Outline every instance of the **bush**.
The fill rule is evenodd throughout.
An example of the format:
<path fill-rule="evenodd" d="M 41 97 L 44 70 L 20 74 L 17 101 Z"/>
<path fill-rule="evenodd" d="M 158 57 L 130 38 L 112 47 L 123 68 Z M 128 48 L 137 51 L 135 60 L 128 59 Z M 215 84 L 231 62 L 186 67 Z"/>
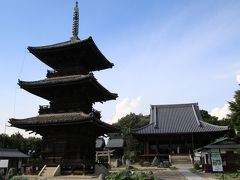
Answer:
<path fill-rule="evenodd" d="M 134 151 L 127 150 L 126 152 L 125 150 L 125 155 L 126 159 L 133 160 L 135 160 L 137 155 L 136 156 L 136 152 Z"/>
<path fill-rule="evenodd" d="M 4 180 L 4 179 L 0 173 L 0 180 Z"/>
<path fill-rule="evenodd" d="M 15 176 L 10 179 L 11 180 L 28 180 L 28 178 L 26 177 L 19 176 Z"/>
<path fill-rule="evenodd" d="M 194 169 L 199 170 L 200 168 L 200 164 L 197 162 L 195 162 L 193 166 L 194 166 Z"/>
<path fill-rule="evenodd" d="M 121 172 L 117 172 L 113 173 L 105 178 L 108 180 L 154 180 L 154 176 L 152 172 L 151 171 L 149 172 L 135 172 L 127 171 L 123 171 Z"/>

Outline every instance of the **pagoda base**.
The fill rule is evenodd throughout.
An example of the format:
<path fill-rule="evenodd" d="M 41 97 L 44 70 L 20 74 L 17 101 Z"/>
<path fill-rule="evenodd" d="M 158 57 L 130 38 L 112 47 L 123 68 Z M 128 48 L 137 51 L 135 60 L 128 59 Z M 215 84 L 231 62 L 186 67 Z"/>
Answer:
<path fill-rule="evenodd" d="M 24 119 L 10 119 L 10 123 L 12 126 L 34 132 L 42 136 L 43 143 L 42 147 L 41 160 L 38 164 L 42 166 L 46 165 L 51 166 L 61 165 L 63 172 L 72 172 L 77 171 L 78 173 L 83 172 L 94 172 L 95 162 L 95 155 L 96 139 L 100 136 L 109 133 L 118 132 L 120 130 L 106 123 L 101 121 L 96 117 L 95 113 L 85 114 L 81 112 L 76 112 L 73 113 L 46 114 Z"/>
<path fill-rule="evenodd" d="M 89 173 L 94 172 L 95 158 L 95 146 L 97 135 L 91 131 L 89 131 L 90 127 L 72 126 L 56 127 L 49 127 L 43 136 L 43 143 L 42 158 L 46 165 L 51 166 L 61 165 L 62 171 L 65 172 L 75 172 L 73 171 L 81 172 L 85 172 Z"/>

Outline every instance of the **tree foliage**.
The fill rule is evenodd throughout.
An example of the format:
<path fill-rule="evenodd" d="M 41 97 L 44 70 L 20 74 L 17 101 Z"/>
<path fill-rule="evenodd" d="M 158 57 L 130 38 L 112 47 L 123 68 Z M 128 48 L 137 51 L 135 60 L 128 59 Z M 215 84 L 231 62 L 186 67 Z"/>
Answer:
<path fill-rule="evenodd" d="M 126 145 L 125 150 L 124 148 L 125 154 L 126 156 L 131 159 L 133 158 L 129 157 L 127 156 L 129 156 L 133 154 L 136 155 L 140 153 L 140 152 L 143 148 L 143 144 L 132 136 L 131 131 L 133 129 L 139 128 L 149 124 L 150 118 L 149 114 L 148 116 L 144 115 L 141 114 L 137 115 L 135 113 L 131 113 L 118 120 L 118 122 L 114 124 L 113 125 L 121 129 L 123 138 L 124 138 Z"/>
<path fill-rule="evenodd" d="M 114 126 L 118 127 L 122 130 L 123 134 L 123 136 L 125 136 L 129 134 L 130 134 L 130 130 L 133 129 L 142 127 L 148 124 L 150 120 L 150 116 L 149 115 L 145 116 L 147 115 L 141 115 L 143 114 L 136 115 L 135 113 L 131 113 L 127 115 L 126 116 L 121 118 L 122 119 L 119 119 L 117 123 L 113 124 Z"/>
<path fill-rule="evenodd" d="M 25 138 L 19 133 L 17 133 L 10 136 L 5 134 L 0 134 L 0 148 L 4 148 L 17 149 L 22 152 L 28 154 L 30 151 L 30 155 L 34 157 L 39 157 L 39 156 L 41 152 L 42 140 L 39 138 L 31 137 Z"/>
<path fill-rule="evenodd" d="M 234 99 L 233 101 L 229 102 L 229 105 L 231 113 L 229 114 L 229 118 L 231 123 L 233 127 L 239 131 L 240 131 L 240 90 L 239 90 L 235 92 Z"/>
<path fill-rule="evenodd" d="M 204 110 L 200 110 L 200 113 L 204 121 L 211 124 L 216 125 L 225 126 L 229 126 L 230 124 L 230 120 L 228 119 L 217 119 L 219 118 L 215 116 L 211 116 L 208 112 L 209 111 Z"/>

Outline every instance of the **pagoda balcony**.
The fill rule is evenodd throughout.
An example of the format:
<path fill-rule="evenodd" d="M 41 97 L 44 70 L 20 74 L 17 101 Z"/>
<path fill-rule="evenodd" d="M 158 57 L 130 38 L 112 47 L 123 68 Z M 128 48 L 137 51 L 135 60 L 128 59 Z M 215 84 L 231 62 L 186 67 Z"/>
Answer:
<path fill-rule="evenodd" d="M 49 78 L 57 77 L 65 75 L 62 73 L 57 72 L 59 71 L 51 70 L 47 70 L 47 74 L 46 77 Z"/>
<path fill-rule="evenodd" d="M 47 114 L 52 113 L 50 106 L 51 105 L 43 105 L 41 106 L 40 104 L 38 113 L 41 114 Z"/>
<path fill-rule="evenodd" d="M 74 75 L 74 72 L 60 72 L 53 70 L 47 70 L 47 74 L 46 77 L 49 78 L 59 77 L 63 76 Z"/>
<path fill-rule="evenodd" d="M 61 109 L 63 108 L 59 109 L 51 108 L 51 106 L 49 105 L 40 105 L 39 108 L 39 112 L 38 110 L 39 115 L 46 114 L 57 113 L 72 112 L 79 112 L 83 110 L 80 108 L 69 108 Z M 101 119 L 101 112 L 93 108 L 92 109 L 90 112 L 87 113 L 94 113 L 94 115 L 96 118 Z"/>
<path fill-rule="evenodd" d="M 98 119 L 101 119 L 101 112 L 93 108 L 92 107 L 92 111 Z"/>

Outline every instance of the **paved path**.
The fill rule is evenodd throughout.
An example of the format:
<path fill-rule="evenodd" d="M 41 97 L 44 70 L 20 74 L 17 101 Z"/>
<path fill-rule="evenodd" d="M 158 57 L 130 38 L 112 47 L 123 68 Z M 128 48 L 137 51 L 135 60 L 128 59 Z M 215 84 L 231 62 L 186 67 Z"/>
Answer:
<path fill-rule="evenodd" d="M 181 173 L 176 170 L 157 170 L 153 171 L 153 172 L 157 180 L 185 180 L 184 176 Z"/>
<path fill-rule="evenodd" d="M 190 180 L 203 180 L 205 179 L 193 173 L 189 170 L 187 169 L 183 169 L 181 168 L 177 170 L 187 179 Z"/>
<path fill-rule="evenodd" d="M 216 180 L 212 178 L 205 178 L 201 177 L 198 175 L 191 172 L 190 169 L 193 168 L 192 164 L 176 164 L 175 167 L 177 167 L 179 172 L 188 180 Z"/>

